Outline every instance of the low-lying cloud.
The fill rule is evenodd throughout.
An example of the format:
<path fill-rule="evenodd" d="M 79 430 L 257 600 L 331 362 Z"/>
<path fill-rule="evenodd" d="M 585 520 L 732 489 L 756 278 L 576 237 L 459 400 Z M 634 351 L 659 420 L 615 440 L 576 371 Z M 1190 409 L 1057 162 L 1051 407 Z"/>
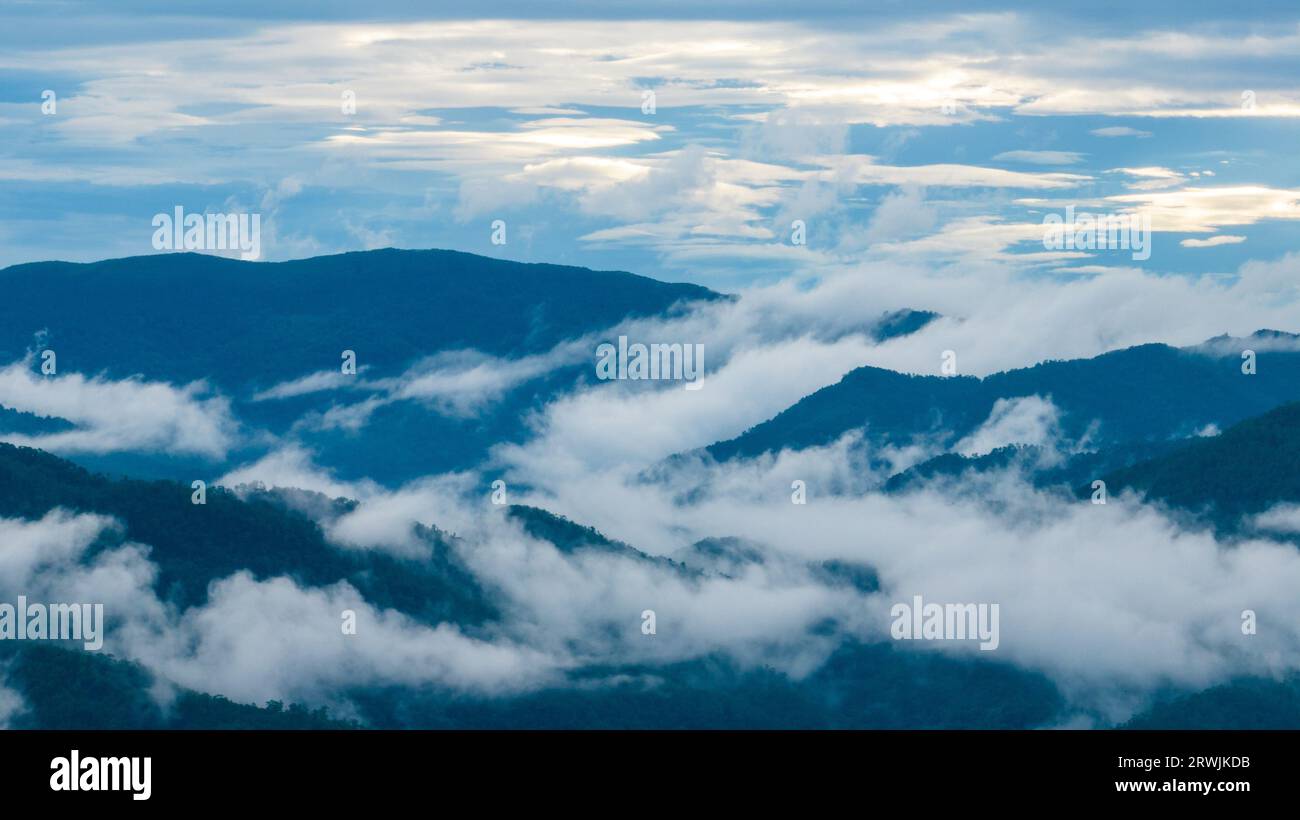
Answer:
<path fill-rule="evenodd" d="M 229 402 L 201 381 L 180 387 L 136 377 L 114 381 L 104 376 L 87 377 L 79 373 L 45 376 L 37 375 L 32 356 L 0 369 L 0 406 L 46 418 L 61 419 L 72 423 L 74 429 L 38 434 L 4 433 L 0 439 L 18 445 L 37 447 L 57 454 L 97 454 L 130 451 L 145 451 L 223 459 L 238 438 L 238 427 L 232 416 Z"/>

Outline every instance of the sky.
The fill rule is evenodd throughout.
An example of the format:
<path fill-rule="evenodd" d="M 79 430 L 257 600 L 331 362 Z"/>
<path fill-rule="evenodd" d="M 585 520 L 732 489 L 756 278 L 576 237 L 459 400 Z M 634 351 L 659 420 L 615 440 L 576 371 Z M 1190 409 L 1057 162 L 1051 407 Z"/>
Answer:
<path fill-rule="evenodd" d="M 696 3 L 575 3 L 544 16 L 527 3 L 494 3 L 495 20 L 474 19 L 453 4 L 342 3 L 225 4 L 216 18 L 164 3 L 0 2 L 0 265 L 51 259 L 82 261 L 154 253 L 152 216 L 173 211 L 262 214 L 262 259 L 279 260 L 378 247 L 449 248 L 508 258 L 626 270 L 728 290 L 841 265 L 898 259 L 953 265 L 999 262 L 1041 277 L 1087 276 L 1138 263 L 1148 273 L 1232 276 L 1245 261 L 1282 256 L 1300 216 L 1299 89 L 1300 13 L 1196 4 L 1099 5 L 1049 16 L 996 4 L 802 3 L 796 18 L 783 3 L 710 4 L 710 20 Z M 1151 215 L 1151 258 L 1137 261 L 1126 251 L 1083 252 L 1043 247 L 1043 218 L 1073 205 L 1080 212 Z M 493 221 L 505 221 L 505 244 L 492 244 Z M 803 222 L 806 244 L 795 244 L 794 221 Z"/>
<path fill-rule="evenodd" d="M 86 565 L 87 550 L 114 522 L 88 512 L 0 522 L 9 586 L 101 599 L 125 614 L 110 644 L 174 683 L 252 701 L 283 697 L 319 704 L 346 683 L 438 684 L 486 692 L 541 686 L 586 663 L 684 659 L 724 650 L 746 663 L 806 676 L 843 637 L 882 638 L 890 605 L 919 591 L 937 600 L 1000 601 L 1006 620 L 999 658 L 1051 677 L 1087 722 L 1125 720 L 1155 691 L 1300 670 L 1300 557 L 1265 528 L 1232 547 L 1135 498 L 1100 507 L 1042 493 L 1013 472 L 896 497 L 875 492 L 891 474 L 938 453 L 934 441 L 883 453 L 856 433 L 824 446 L 719 464 L 664 459 L 733 437 L 864 364 L 933 375 L 944 351 L 958 353 L 961 373 L 978 375 L 1156 341 L 1183 346 L 1269 327 L 1300 332 L 1300 159 L 1300 12 L 1272 4 L 1092 3 L 1047 14 L 999 3 L 578 2 L 544 10 L 522 2 L 494 2 L 494 19 L 475 19 L 465 4 L 224 2 L 218 17 L 169 2 L 0 2 L 0 266 L 52 259 L 87 261 L 152 253 L 155 213 L 260 213 L 264 261 L 385 247 L 440 248 L 687 280 L 739 295 L 678 314 L 624 322 L 618 332 L 706 346 L 706 388 L 586 381 L 546 400 L 522 441 L 500 443 L 480 471 L 421 477 L 396 488 L 340 475 L 292 433 L 270 441 L 210 386 L 72 372 L 42 378 L 32 357 L 0 366 L 0 404 L 69 420 L 69 432 L 17 441 L 71 456 L 92 452 L 211 456 L 213 484 L 307 488 L 360 501 L 353 512 L 320 523 L 335 546 L 425 556 L 413 522 L 459 533 L 472 573 L 505 596 L 509 616 L 494 634 L 470 635 L 375 608 L 345 583 L 322 589 L 237 573 L 215 583 L 208 605 L 178 613 L 150 592 L 156 573 L 145 545 L 124 543 Z M 329 371 L 286 374 L 257 401 L 316 390 L 364 434 L 375 402 L 427 401 L 431 412 L 471 416 L 515 386 L 590 357 L 594 339 L 582 337 L 515 361 L 464 350 L 352 393 Z M 514 501 L 549 508 L 654 555 L 687 556 L 696 540 L 730 534 L 762 546 L 765 558 L 691 587 L 673 573 L 610 556 L 567 556 L 508 523 L 483 500 L 494 478 L 508 481 Z M 1020 443 L 1067 455 L 1087 442 L 1064 441 L 1050 395 L 1005 403 L 957 448 L 969 454 Z M 1045 219 L 1069 210 L 1150 219 L 1151 251 L 1046 248 Z M 876 567 L 883 591 L 861 596 L 824 583 L 809 567 L 830 559 Z M 931 309 L 941 317 L 910 336 L 878 341 L 869 331 L 885 311 Z M 337 611 L 361 611 L 374 638 L 348 647 L 337 635 Z M 1238 614 L 1249 606 L 1275 627 L 1243 645 Z M 1269 512 L 1270 528 L 1295 533 L 1300 511 L 1289 505 Z M 816 489 L 807 511 L 788 502 L 793 479 Z M 659 611 L 660 637 L 642 641 L 639 612 Z M 251 439 L 266 451 L 247 463 L 223 463 Z M 833 637 L 817 629 L 829 617 L 842 625 Z"/>

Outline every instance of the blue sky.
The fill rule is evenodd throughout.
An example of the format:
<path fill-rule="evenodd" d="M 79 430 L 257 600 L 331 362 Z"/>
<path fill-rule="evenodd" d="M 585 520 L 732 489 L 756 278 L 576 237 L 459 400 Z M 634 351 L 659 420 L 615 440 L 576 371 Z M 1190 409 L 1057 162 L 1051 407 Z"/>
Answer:
<path fill-rule="evenodd" d="M 407 4 L 224 4 L 225 17 L 198 16 L 165 3 L 9 3 L 0 4 L 0 265 L 46 259 L 91 260 L 153 252 L 151 217 L 179 205 L 191 211 L 262 213 L 264 259 L 275 260 L 378 247 L 444 247 L 518 259 L 630 270 L 727 289 L 836 266 L 902 257 L 938 266 L 997 263 L 1045 276 L 1096 275 L 1134 262 L 1122 253 L 1048 253 L 1040 243 L 1042 215 L 1070 206 L 1107 214 L 1149 210 L 1156 234 L 1145 272 L 1231 275 L 1246 261 L 1277 259 L 1291 248 L 1299 207 L 1300 15 L 1273 8 L 1215 12 L 1213 4 L 1104 5 L 1050 17 L 993 4 L 800 4 L 798 20 L 784 4 L 568 4 L 544 17 L 527 3 L 494 4 L 495 20 L 473 20 L 456 5 L 428 4 L 414 17 Z M 507 245 L 490 244 L 491 222 L 507 222 Z M 791 245 L 791 222 L 807 224 L 807 246 Z M 57 112 L 42 113 L 42 91 L 57 94 Z M 342 113 L 341 97 L 355 93 L 356 114 Z M 647 91 L 655 93 L 655 112 L 642 111 Z"/>

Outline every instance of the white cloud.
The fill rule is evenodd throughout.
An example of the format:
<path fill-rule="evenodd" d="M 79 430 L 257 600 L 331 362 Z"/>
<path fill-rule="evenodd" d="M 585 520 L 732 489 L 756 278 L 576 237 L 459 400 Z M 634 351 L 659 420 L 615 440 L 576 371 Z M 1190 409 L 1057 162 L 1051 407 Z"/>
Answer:
<path fill-rule="evenodd" d="M 1054 447 L 1060 437 L 1059 420 L 1060 412 L 1049 399 L 1036 396 L 1030 396 L 997 400 L 987 420 L 955 445 L 953 450 L 967 456 L 983 455 L 1001 447 L 1012 445 L 1024 445 L 1048 448 Z"/>
<path fill-rule="evenodd" d="M 1246 241 L 1246 237 L 1238 235 L 1221 234 L 1204 239 L 1189 238 L 1180 241 L 1180 247 L 1196 248 L 1213 247 L 1224 245 L 1238 244 Z"/>
<path fill-rule="evenodd" d="M 287 577 L 257 581 L 243 571 L 213 584 L 206 606 L 190 609 L 153 644 L 132 646 L 134 657 L 175 683 L 202 691 L 219 692 L 238 701 L 260 703 L 273 698 L 312 702 L 337 702 L 342 691 L 353 686 L 434 684 L 457 690 L 496 694 L 532 688 L 555 676 L 556 664 L 542 653 L 510 644 L 469 638 L 453 625 L 424 626 L 395 611 L 373 608 L 346 582 L 323 588 L 303 588 Z M 343 634 L 343 613 L 348 610 L 356 614 L 356 635 Z"/>
<path fill-rule="evenodd" d="M 1018 162 L 1039 165 L 1070 165 L 1079 163 L 1085 155 L 1074 151 L 1046 150 L 1015 150 L 1000 153 L 992 158 L 996 161 Z"/>
<path fill-rule="evenodd" d="M 1119 173 L 1135 179 L 1127 186 L 1135 190 L 1157 190 L 1171 187 L 1183 183 L 1187 177 L 1182 173 L 1171 169 L 1155 166 L 1137 167 L 1112 169 L 1109 173 Z"/>
<path fill-rule="evenodd" d="M 534 687 L 552 678 L 559 668 L 553 658 L 502 639 L 469 638 L 452 625 L 425 626 L 395 611 L 373 608 L 346 582 L 323 588 L 304 588 L 286 577 L 258 581 L 242 571 L 212 584 L 206 604 L 180 612 L 157 599 L 152 588 L 157 572 L 144 545 L 126 543 L 88 558 L 89 548 L 115 522 L 102 516 L 54 511 L 39 520 L 0 519 L 0 593 L 7 602 L 24 593 L 32 601 L 103 604 L 107 633 L 102 651 L 140 663 L 168 682 L 249 702 L 284 699 L 338 704 L 341 690 L 354 685 L 438 685 L 457 690 L 496 693 Z M 345 635 L 341 628 L 344 609 L 356 613 L 356 635 Z"/>
<path fill-rule="evenodd" d="M 895 241 L 908 238 L 930 230 L 937 220 L 937 210 L 926 203 L 923 190 L 912 185 L 884 197 L 874 213 L 865 233 L 865 238 L 868 242 Z"/>
<path fill-rule="evenodd" d="M 1190 186 L 1176 190 L 1108 196 L 1107 201 L 1119 203 L 1150 214 L 1153 231 L 1207 233 L 1224 226 L 1243 226 L 1270 219 L 1291 220 L 1300 219 L 1300 190 L 1278 189 L 1260 185 L 1243 186 L 1199 187 Z"/>
<path fill-rule="evenodd" d="M 321 392 L 338 390 L 350 386 L 355 380 L 342 374 L 341 369 L 336 371 L 320 371 L 275 385 L 254 395 L 252 401 L 263 401 L 290 398 Z M 359 373 L 364 371 L 364 366 Z"/>
<path fill-rule="evenodd" d="M 1208 532 L 1190 532 L 1132 498 L 1115 498 L 1105 507 L 1036 491 L 1013 472 L 989 475 L 966 486 L 946 483 L 902 496 L 836 494 L 811 481 L 807 506 L 789 503 L 789 482 L 798 470 L 774 467 L 738 481 L 725 478 L 732 469 L 749 476 L 752 465 L 729 464 L 704 477 L 693 471 L 649 486 L 620 469 L 572 479 L 544 497 L 546 503 L 575 517 L 613 522 L 615 534 L 639 544 L 678 544 L 676 557 L 686 558 L 685 545 L 708 534 L 727 533 L 759 546 L 765 561 L 838 559 L 877 568 L 883 593 L 858 597 L 856 607 L 837 608 L 846 630 L 868 640 L 884 639 L 890 603 L 919 594 L 932 601 L 998 603 L 1002 613 L 1002 636 L 997 658 L 1049 674 L 1078 708 L 1122 721 L 1164 685 L 1197 689 L 1243 674 L 1269 675 L 1300 667 L 1300 630 L 1285 628 L 1266 637 L 1241 635 L 1239 614 L 1249 607 L 1273 623 L 1300 623 L 1290 587 L 1300 578 L 1300 560 L 1291 546 L 1258 540 L 1235 546 L 1217 543 Z M 979 653 L 966 645 L 938 644 L 915 649 Z M 557 598 L 565 583 L 537 583 Z"/>
<path fill-rule="evenodd" d="M 1145 131 L 1124 126 L 1111 126 L 1091 130 L 1090 133 L 1095 136 L 1106 138 L 1130 137 L 1145 138 L 1152 136 L 1151 132 Z"/>
<path fill-rule="evenodd" d="M 228 400 L 210 390 L 203 381 L 177 388 L 165 382 L 150 382 L 138 377 L 114 381 L 102 376 L 88 378 L 78 373 L 45 377 L 36 374 L 33 356 L 0 369 L 0 405 L 38 416 L 65 420 L 74 424 L 74 429 L 31 435 L 12 433 L 2 435 L 3 440 L 19 445 L 36 447 L 57 453 L 104 453 L 126 451 L 151 451 L 222 458 L 238 439 Z"/>
<path fill-rule="evenodd" d="M 822 162 L 832 170 L 822 176 L 828 179 L 848 180 L 860 184 L 916 185 L 929 186 L 1047 189 L 1073 187 L 1090 180 L 1090 176 L 1057 172 L 1043 172 L 1031 173 L 959 164 L 934 164 L 910 166 L 879 165 L 871 156 L 854 155 L 842 157 L 823 157 Z"/>
<path fill-rule="evenodd" d="M 1252 520 L 1252 526 L 1257 530 L 1270 533 L 1291 534 L 1300 534 L 1300 505 L 1292 504 L 1279 504 L 1256 516 Z"/>
<path fill-rule="evenodd" d="M 312 453 L 300 444 L 288 443 L 273 450 L 254 462 L 234 469 L 217 480 L 218 485 L 234 488 L 243 485 L 262 485 L 268 488 L 298 488 L 322 493 L 332 498 L 363 498 L 376 492 L 376 486 L 370 481 L 346 482 L 338 480 L 327 470 L 322 469 L 314 463 Z"/>
<path fill-rule="evenodd" d="M 26 703 L 21 693 L 7 686 L 7 664 L 0 664 L 0 729 L 7 729 L 12 726 L 14 718 L 22 714 L 26 709 Z"/>

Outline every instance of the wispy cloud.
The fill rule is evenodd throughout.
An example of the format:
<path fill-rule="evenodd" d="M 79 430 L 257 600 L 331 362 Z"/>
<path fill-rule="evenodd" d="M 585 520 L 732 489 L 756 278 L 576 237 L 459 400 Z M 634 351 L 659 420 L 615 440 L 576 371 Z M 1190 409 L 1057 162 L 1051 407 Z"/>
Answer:
<path fill-rule="evenodd" d="M 44 376 L 38 374 L 39 363 L 31 356 L 0 369 L 0 405 L 42 417 L 70 421 L 74 428 L 39 434 L 5 433 L 0 438 L 14 444 L 37 447 L 58 453 L 106 453 L 126 451 L 149 451 L 176 454 L 189 454 L 221 459 L 238 440 L 238 426 L 232 415 L 229 401 L 201 382 L 179 387 L 163 382 L 151 382 L 138 377 L 119 380 L 98 376 L 88 378 L 78 373 Z"/>

